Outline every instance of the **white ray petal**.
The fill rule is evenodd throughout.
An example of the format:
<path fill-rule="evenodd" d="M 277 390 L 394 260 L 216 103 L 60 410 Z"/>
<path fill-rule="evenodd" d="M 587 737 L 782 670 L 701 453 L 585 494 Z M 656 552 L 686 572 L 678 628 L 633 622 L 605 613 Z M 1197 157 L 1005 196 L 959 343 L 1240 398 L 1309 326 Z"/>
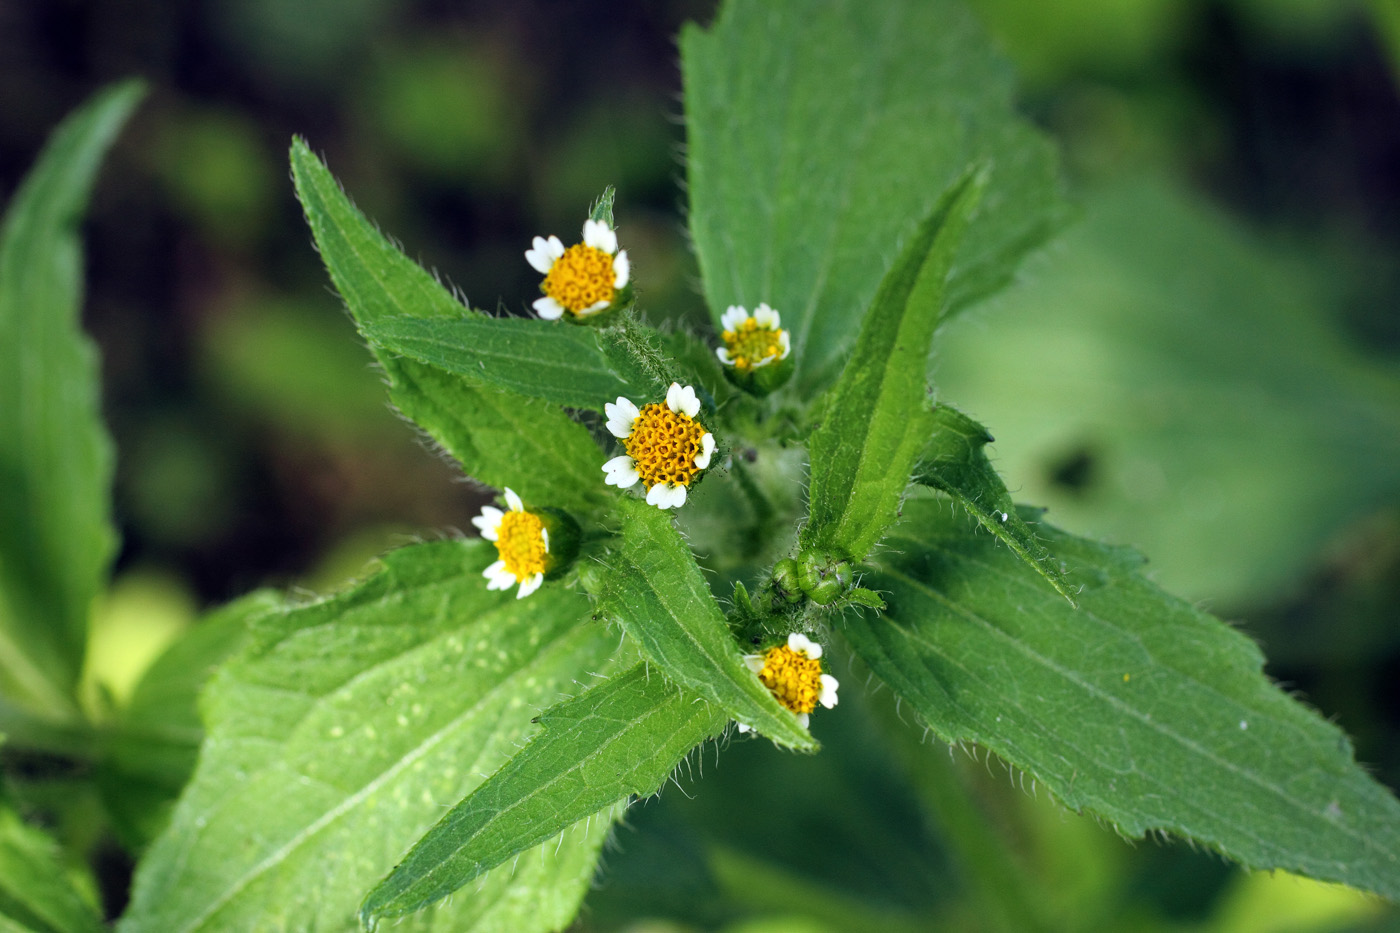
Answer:
<path fill-rule="evenodd" d="M 701 445 L 702 449 L 701 453 L 697 454 L 694 460 L 695 466 L 700 469 L 705 469 L 709 466 L 715 447 L 715 441 L 713 435 L 707 432 L 702 437 Z"/>
<path fill-rule="evenodd" d="M 640 416 L 640 411 L 636 405 L 626 398 L 619 396 L 616 403 L 605 403 L 606 427 L 617 438 L 624 439 L 630 435 L 635 421 Z"/>
<path fill-rule="evenodd" d="M 625 250 L 618 252 L 614 258 L 613 265 L 615 276 L 614 287 L 619 290 L 625 288 L 630 280 L 630 261 Z"/>
<path fill-rule="evenodd" d="M 623 489 L 629 488 L 639 481 L 640 477 L 635 468 L 635 462 L 629 456 L 620 456 L 606 462 L 602 468 L 606 474 L 605 484 L 616 486 Z"/>
<path fill-rule="evenodd" d="M 533 302 L 533 307 L 540 318 L 546 320 L 557 320 L 563 316 L 565 309 L 553 297 L 545 296 Z"/>
<path fill-rule="evenodd" d="M 504 497 L 510 510 L 518 512 L 524 511 L 523 503 L 519 496 L 509 487 L 504 487 L 503 490 Z"/>
<path fill-rule="evenodd" d="M 821 645 L 813 641 L 803 634 L 794 632 L 789 635 L 788 646 L 790 650 L 804 654 L 812 660 L 820 659 L 823 650 Z"/>
<path fill-rule="evenodd" d="M 540 587 L 543 581 L 543 573 L 538 573 L 520 583 L 517 594 L 517 599 L 522 599 L 530 595 Z"/>
<path fill-rule="evenodd" d="M 497 541 L 499 527 L 504 516 L 501 510 L 489 505 L 482 508 L 481 514 L 471 519 L 473 525 L 478 528 L 483 538 L 490 541 Z"/>

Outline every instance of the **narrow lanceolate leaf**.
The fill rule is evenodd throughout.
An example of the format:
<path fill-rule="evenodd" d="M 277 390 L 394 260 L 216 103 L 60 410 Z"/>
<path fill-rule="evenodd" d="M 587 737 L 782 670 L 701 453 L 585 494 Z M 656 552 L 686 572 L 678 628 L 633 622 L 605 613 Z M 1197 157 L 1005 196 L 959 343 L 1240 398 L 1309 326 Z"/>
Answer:
<path fill-rule="evenodd" d="M 449 894 L 522 851 L 603 810 L 605 825 L 633 798 L 655 794 L 687 753 L 724 729 L 729 717 L 690 691 L 674 686 L 656 670 L 640 665 L 546 712 L 538 719 L 543 730 L 507 764 L 454 809 L 417 844 L 402 863 L 370 893 L 361 910 L 366 922 L 411 912 Z"/>
<path fill-rule="evenodd" d="M 373 346 L 461 375 L 474 383 L 541 399 L 559 405 L 598 411 L 618 397 L 651 398 L 666 390 L 665 382 L 658 387 L 632 360 L 603 341 L 597 329 L 535 319 L 493 318 L 483 314 L 464 312 L 454 319 L 390 318 L 366 325 L 361 330 Z"/>
<path fill-rule="evenodd" d="M 379 572 L 341 595 L 264 617 L 255 624 L 247 651 L 220 671 L 203 695 L 207 735 L 197 769 L 167 828 L 141 862 L 123 932 L 270 929 L 353 930 L 363 894 L 451 807 L 512 756 L 535 728 L 531 718 L 618 663 L 616 639 L 601 626 L 582 624 L 592 609 L 585 597 L 551 585 L 525 599 L 486 590 L 481 571 L 497 554 L 486 542 L 446 541 L 413 546 L 387 555 Z M 547 845 L 483 880 L 469 900 L 521 912 L 494 916 L 495 929 L 546 931 L 567 924 L 587 884 L 601 832 L 575 833 Z M 553 907 L 536 913 L 530 905 L 537 896 Z"/>
<path fill-rule="evenodd" d="M 1023 255 L 1050 233 L 1063 209 L 1051 146 L 1015 113 L 1012 75 L 964 6 L 955 0 L 840 0 L 815 4 L 797 0 L 760 3 L 727 3 L 709 31 L 688 26 L 681 38 L 687 135 L 689 219 L 707 300 L 716 324 L 727 305 L 773 305 L 792 334 L 796 387 L 808 398 L 832 379 L 883 276 L 896 260 L 897 249 L 969 164 L 991 163 L 995 170 L 980 213 L 956 261 L 949 287 L 948 304 L 954 311 L 1003 284 Z"/>
<path fill-rule="evenodd" d="M 914 471 L 913 481 L 943 492 L 964 507 L 969 514 L 1044 577 L 1049 584 L 1073 603 L 1074 599 L 1064 577 L 1063 570 L 1036 536 L 1030 525 L 1021 516 L 1003 482 L 986 456 L 985 446 L 994 440 L 986 428 L 950 406 L 939 405 L 933 409 L 933 433 L 924 447 Z"/>
<path fill-rule="evenodd" d="M 457 459 L 469 475 L 496 487 L 508 485 L 533 503 L 587 511 L 607 501 L 599 478 L 600 454 L 587 431 L 554 406 L 370 345 L 389 378 L 390 397 L 396 407 Z M 385 239 L 347 199 L 327 169 L 299 139 L 292 147 L 291 160 L 297 192 L 330 275 L 362 331 L 392 321 L 421 319 L 440 323 L 477 319 L 429 274 Z"/>
<path fill-rule="evenodd" d="M 1091 812 L 1133 837 L 1158 829 L 1192 839 L 1256 869 L 1279 868 L 1400 898 L 1400 802 L 1355 763 L 1350 742 L 1340 730 L 1272 685 L 1262 673 L 1262 656 L 1252 641 L 1220 621 L 1158 589 L 1142 577 L 1140 557 L 1040 526 L 1044 542 L 1081 587 L 1077 610 L 1049 590 L 1037 571 L 945 502 L 918 498 L 908 503 L 874 584 L 887 594 L 889 611 L 878 619 L 849 617 L 843 631 L 862 659 L 911 705 L 944 742 L 981 744 L 1036 779 L 1071 809 Z"/>
<path fill-rule="evenodd" d="M 895 518 L 916 459 L 936 425 L 926 400 L 925 364 L 944 302 L 946 281 L 964 232 L 986 184 L 986 173 L 966 173 L 948 192 L 907 243 L 887 275 L 861 325 L 856 346 L 824 406 L 823 420 L 810 437 L 811 476 L 808 523 L 803 527 L 802 544 L 839 549 L 855 560 L 863 560 Z"/>
<path fill-rule="evenodd" d="M 633 498 L 624 498 L 618 505 L 623 524 L 619 542 L 609 555 L 598 593 L 597 610 L 606 618 L 617 621 L 667 676 L 710 702 L 736 720 L 754 728 L 778 744 L 802 750 L 815 750 L 816 743 L 789 711 L 782 707 L 744 664 L 738 645 L 689 549 L 672 524 L 668 514 Z"/>
<path fill-rule="evenodd" d="M 55 842 L 39 829 L 25 824 L 8 803 L 0 803 L 0 929 L 41 933 L 98 933 L 106 929 L 93 905 L 81 896 L 65 873 L 59 858 L 59 849 Z"/>
<path fill-rule="evenodd" d="M 54 716 L 73 711 L 71 691 L 82 665 L 90 604 L 103 582 L 117 541 L 110 519 L 111 444 L 100 419 L 96 352 L 79 328 L 83 260 L 77 231 L 101 160 L 143 92 L 138 84 L 128 83 L 106 90 L 63 123 L 7 206 L 0 237 L 0 699 Z"/>

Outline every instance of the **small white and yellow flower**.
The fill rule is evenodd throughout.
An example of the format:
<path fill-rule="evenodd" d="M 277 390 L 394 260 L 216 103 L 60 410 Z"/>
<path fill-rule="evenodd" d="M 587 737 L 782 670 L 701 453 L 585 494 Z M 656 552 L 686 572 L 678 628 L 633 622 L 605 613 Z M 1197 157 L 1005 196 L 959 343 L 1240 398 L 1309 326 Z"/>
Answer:
<path fill-rule="evenodd" d="M 526 251 L 525 256 L 530 265 L 546 277 L 540 285 L 545 296 L 532 303 L 536 311 L 544 320 L 557 320 L 567 312 L 576 317 L 585 317 L 602 312 L 616 304 L 630 280 L 630 264 L 625 250 L 619 250 L 616 232 L 605 222 L 589 219 L 583 225 L 583 242 L 566 248 L 556 236 L 534 238 L 531 249 Z"/>
<path fill-rule="evenodd" d="M 785 644 L 776 645 L 763 653 L 743 656 L 745 664 L 784 707 L 791 710 L 804 728 L 808 726 L 810 714 L 818 703 L 829 710 L 837 704 L 838 680 L 833 676 L 822 672 L 821 658 L 823 651 L 822 646 L 801 633 L 791 633 Z M 750 731 L 747 725 L 739 722 L 738 729 L 741 733 Z"/>
<path fill-rule="evenodd" d="M 507 487 L 503 491 L 508 508 L 506 512 L 489 505 L 483 507 L 480 515 L 472 519 L 484 539 L 494 542 L 500 558 L 485 569 L 482 575 L 489 581 L 487 590 L 505 590 L 518 583 L 517 599 L 527 597 L 540 587 L 551 562 L 549 532 L 539 515 L 525 510 L 522 501 L 514 491 Z"/>
<path fill-rule="evenodd" d="M 761 303 L 752 316 L 742 306 L 730 306 L 721 318 L 723 346 L 716 349 L 716 354 L 722 363 L 744 373 L 787 359 L 791 352 L 790 334 L 780 326 L 780 314 L 765 303 Z"/>
<path fill-rule="evenodd" d="M 603 465 L 606 484 L 628 489 L 640 480 L 647 488 L 646 502 L 663 509 L 680 507 L 686 500 L 688 487 L 710 463 L 716 440 L 696 418 L 701 404 L 692 386 L 683 387 L 673 382 L 669 387 L 664 404 L 651 403 L 639 408 L 624 396 L 605 406 L 606 428 L 622 441 L 627 454 L 611 459 Z"/>

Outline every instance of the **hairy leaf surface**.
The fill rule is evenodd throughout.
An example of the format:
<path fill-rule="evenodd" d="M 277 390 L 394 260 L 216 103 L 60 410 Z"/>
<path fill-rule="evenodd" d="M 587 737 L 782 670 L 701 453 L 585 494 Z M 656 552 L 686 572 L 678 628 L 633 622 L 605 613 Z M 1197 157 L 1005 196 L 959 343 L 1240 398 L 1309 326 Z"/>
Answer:
<path fill-rule="evenodd" d="M 461 375 L 471 381 L 569 407 L 599 411 L 620 395 L 634 399 L 648 399 L 664 393 L 667 384 L 658 385 L 627 355 L 603 341 L 597 328 L 525 318 L 494 318 L 474 312 L 449 320 L 396 317 L 367 325 L 361 330 L 374 346 Z"/>
<path fill-rule="evenodd" d="M 607 501 L 600 472 L 601 455 L 586 429 L 546 402 L 479 384 L 464 376 L 371 346 L 389 378 L 390 397 L 396 406 L 458 460 L 469 475 L 497 488 L 508 485 L 533 504 L 590 510 Z M 391 321 L 421 319 L 440 323 L 477 319 L 429 274 L 388 242 L 349 201 L 325 167 L 299 139 L 290 154 L 297 191 L 331 277 L 362 330 Z"/>
<path fill-rule="evenodd" d="M 945 493 L 964 507 L 978 522 L 1037 570 L 1059 592 L 1073 602 L 1073 598 L 1063 579 L 1063 571 L 1036 536 L 1030 525 L 1022 518 L 1003 482 L 986 456 L 985 446 L 994 440 L 986 428 L 950 406 L 938 405 L 932 410 L 933 433 L 924 448 L 914 471 L 914 481 Z"/>
<path fill-rule="evenodd" d="M 248 651 L 219 672 L 204 695 L 207 737 L 193 781 L 177 806 L 169 828 L 141 861 L 124 932 L 248 929 L 354 930 L 356 908 L 367 891 L 441 815 L 508 759 L 534 730 L 531 717 L 618 662 L 616 639 L 601 626 L 580 624 L 591 612 L 586 598 L 551 585 L 525 600 L 487 591 L 480 571 L 497 555 L 486 542 L 445 541 L 408 547 L 385 556 L 382 570 L 340 595 L 265 617 L 255 626 Z M 555 842 L 494 873 L 451 909 L 469 910 L 496 902 L 513 913 L 495 919 L 499 929 L 548 930 L 568 922 L 584 892 L 604 827 Z"/>
<path fill-rule="evenodd" d="M 1254 868 L 1279 868 L 1367 889 L 1394 898 L 1400 895 L 1400 802 L 1355 763 L 1350 742 L 1340 730 L 1272 685 L 1261 672 L 1263 658 L 1253 641 L 1214 618 L 1159 590 L 1140 574 L 1141 557 L 1040 526 L 1047 548 L 1066 565 L 1066 580 L 1081 585 L 1077 610 L 1046 588 L 1038 572 L 942 499 L 909 501 L 873 583 L 888 595 L 889 611 L 878 619 L 848 617 L 843 631 L 861 658 L 916 710 L 938 737 L 950 743 L 976 742 L 1032 776 L 1072 809 L 1090 811 L 1133 837 L 1159 829 L 1196 840 Z"/>
<path fill-rule="evenodd" d="M 909 240 L 881 285 L 862 323 L 856 346 L 824 405 L 820 423 L 810 436 L 811 474 L 808 521 L 800 536 L 804 546 L 836 547 L 855 560 L 863 560 L 895 518 L 915 461 L 937 424 L 926 400 L 926 362 L 942 307 L 945 287 L 951 264 L 986 183 L 986 175 L 969 173 L 957 182 Z"/>
<path fill-rule="evenodd" d="M 737 643 L 686 543 L 672 524 L 670 515 L 636 498 L 624 497 L 618 505 L 623 521 L 619 542 L 606 559 L 608 565 L 597 593 L 599 614 L 617 621 L 668 677 L 777 743 L 802 750 L 814 750 L 817 744 L 744 664 Z"/>
<path fill-rule="evenodd" d="M 79 893 L 65 873 L 59 859 L 58 846 L 46 833 L 24 823 L 7 801 L 0 804 L 0 930 L 29 931 L 36 933 L 99 933 L 105 928 L 94 906 Z"/>
<path fill-rule="evenodd" d="M 702 742 L 721 733 L 730 717 L 692 692 L 675 686 L 659 673 L 639 665 L 540 715 L 541 732 L 514 758 L 441 820 L 363 903 L 362 916 L 369 921 L 413 911 L 447 895 L 520 852 L 599 812 L 613 808 L 619 814 L 630 798 L 654 795 L 686 754 Z M 601 817 L 607 825 L 615 817 L 611 811 Z"/>
<path fill-rule="evenodd" d="M 727 305 L 771 304 L 792 332 L 797 391 L 809 398 L 834 377 L 864 312 L 905 241 L 969 164 L 989 163 L 995 170 L 982 207 L 955 265 L 945 300 L 955 310 L 1004 284 L 1023 255 L 1047 236 L 1063 209 L 1050 145 L 1013 111 L 1011 74 L 963 6 L 951 0 L 840 1 L 815 5 L 797 0 L 726 4 L 710 30 L 689 25 L 681 37 L 687 135 L 689 218 L 706 296 L 716 326 Z"/>
<path fill-rule="evenodd" d="M 117 543 L 109 512 L 113 453 L 100 417 L 97 352 L 78 327 L 82 288 L 82 256 L 78 228 L 102 158 L 142 94 L 140 84 L 123 83 L 101 93 L 61 125 L 8 205 L 0 232 L 0 693 L 3 699 L 52 715 L 73 711 L 71 693 L 83 661 L 90 605 L 103 583 Z"/>

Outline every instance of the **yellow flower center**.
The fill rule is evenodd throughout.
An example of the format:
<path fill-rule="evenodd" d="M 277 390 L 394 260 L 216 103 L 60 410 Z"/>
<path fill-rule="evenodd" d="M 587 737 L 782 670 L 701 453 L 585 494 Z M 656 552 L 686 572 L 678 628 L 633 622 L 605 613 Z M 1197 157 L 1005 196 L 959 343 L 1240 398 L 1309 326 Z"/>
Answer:
<path fill-rule="evenodd" d="M 567 249 L 562 257 L 556 260 L 542 283 L 543 292 L 570 312 L 577 314 L 586 310 L 601 301 L 611 304 L 616 294 L 616 274 L 613 267 L 613 255 L 585 244 L 575 244 Z"/>
<path fill-rule="evenodd" d="M 796 714 L 811 713 L 817 704 L 821 693 L 821 679 L 822 669 L 820 660 L 808 658 L 804 652 L 794 651 L 786 645 L 780 645 L 769 650 L 764 656 L 764 664 L 758 675 L 760 680 L 784 707 Z"/>
<path fill-rule="evenodd" d="M 522 582 L 545 570 L 547 555 L 543 534 L 543 525 L 539 517 L 532 513 L 524 511 L 506 511 L 498 529 L 496 545 L 500 559 L 504 562 L 506 570 Z"/>
<path fill-rule="evenodd" d="M 780 356 L 782 350 L 780 342 L 781 330 L 761 327 L 755 318 L 750 317 L 742 321 L 735 330 L 724 331 L 721 336 L 735 368 L 741 371 L 748 371 L 767 358 Z"/>
<path fill-rule="evenodd" d="M 702 453 L 703 426 L 687 415 L 675 412 L 665 405 L 653 403 L 643 407 L 633 423 L 631 433 L 624 442 L 627 453 L 634 461 L 636 471 L 648 489 L 659 483 L 669 482 L 687 487 L 700 471 L 695 465 L 695 458 Z"/>

